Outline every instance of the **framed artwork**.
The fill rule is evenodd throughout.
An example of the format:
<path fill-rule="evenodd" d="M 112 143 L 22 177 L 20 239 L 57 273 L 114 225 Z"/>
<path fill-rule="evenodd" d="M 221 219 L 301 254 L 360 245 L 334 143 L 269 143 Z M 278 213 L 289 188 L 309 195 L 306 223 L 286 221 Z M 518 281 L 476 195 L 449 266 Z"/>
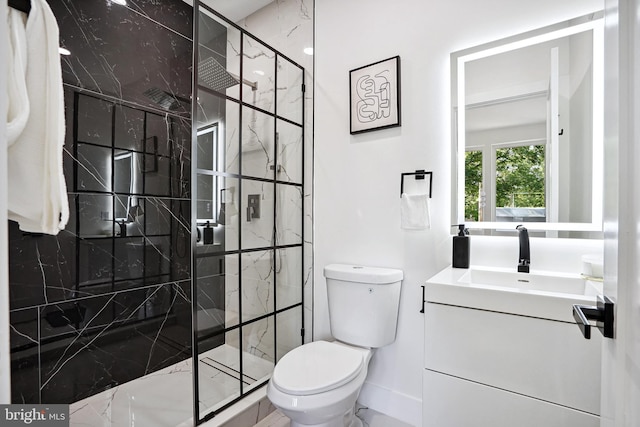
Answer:
<path fill-rule="evenodd" d="M 351 70 L 349 75 L 350 87 L 350 133 L 353 134 L 393 127 L 401 126 L 400 89 L 400 57 L 397 56 Z"/>

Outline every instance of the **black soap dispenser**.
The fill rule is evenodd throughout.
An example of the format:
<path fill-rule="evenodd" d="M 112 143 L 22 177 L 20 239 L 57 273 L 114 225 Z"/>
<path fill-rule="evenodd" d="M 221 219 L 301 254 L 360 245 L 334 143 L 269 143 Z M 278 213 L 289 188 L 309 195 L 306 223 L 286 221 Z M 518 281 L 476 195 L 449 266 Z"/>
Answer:
<path fill-rule="evenodd" d="M 468 235 L 469 233 L 468 229 L 466 229 L 464 224 L 459 224 L 458 226 L 459 230 L 458 235 L 453 237 L 453 245 L 452 266 L 455 268 L 469 268 L 470 262 L 470 240 Z"/>
<path fill-rule="evenodd" d="M 205 228 L 203 230 L 203 243 L 206 245 L 213 244 L 214 242 L 214 231 L 212 227 L 211 226 L 209 221 L 207 221 L 206 224 Z"/>

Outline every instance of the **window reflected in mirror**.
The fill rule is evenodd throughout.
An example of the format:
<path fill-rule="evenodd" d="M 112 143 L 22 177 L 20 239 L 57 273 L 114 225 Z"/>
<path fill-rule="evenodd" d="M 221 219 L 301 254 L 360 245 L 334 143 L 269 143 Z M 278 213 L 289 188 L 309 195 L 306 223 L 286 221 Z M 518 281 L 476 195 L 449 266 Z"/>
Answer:
<path fill-rule="evenodd" d="M 499 148 L 495 149 L 495 161 L 496 165 L 495 186 L 496 201 L 495 220 L 502 222 L 546 222 L 545 183 L 545 144 L 524 145 Z"/>
<path fill-rule="evenodd" d="M 465 153 L 465 221 L 484 221 L 484 217 L 483 213 L 486 205 L 486 195 L 484 191 L 483 180 L 483 152 L 480 150 L 467 150 Z"/>

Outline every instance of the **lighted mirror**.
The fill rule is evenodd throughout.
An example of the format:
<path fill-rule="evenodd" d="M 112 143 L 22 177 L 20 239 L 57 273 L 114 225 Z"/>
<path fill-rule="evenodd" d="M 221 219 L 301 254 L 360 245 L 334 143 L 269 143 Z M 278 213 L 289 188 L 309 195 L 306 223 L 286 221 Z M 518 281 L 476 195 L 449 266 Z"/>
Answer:
<path fill-rule="evenodd" d="M 516 36 L 457 52 L 452 54 L 453 152 L 452 219 L 454 224 L 464 223 L 477 233 L 497 234 L 523 223 L 537 235 L 552 237 L 593 237 L 602 231 L 603 166 L 603 13 L 596 13 Z"/>

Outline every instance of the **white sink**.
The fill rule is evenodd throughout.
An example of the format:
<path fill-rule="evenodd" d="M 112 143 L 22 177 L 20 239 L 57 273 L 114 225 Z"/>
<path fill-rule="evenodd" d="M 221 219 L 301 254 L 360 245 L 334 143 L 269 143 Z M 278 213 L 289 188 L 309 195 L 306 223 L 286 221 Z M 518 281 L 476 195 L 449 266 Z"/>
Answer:
<path fill-rule="evenodd" d="M 522 291 L 545 292 L 574 295 L 587 296 L 597 296 L 598 292 L 592 281 L 588 281 L 578 275 L 571 275 L 555 273 L 520 273 L 513 271 L 508 271 L 497 269 L 489 269 L 471 268 L 458 281 L 462 283 L 493 286 L 500 287 L 505 287 Z"/>
<path fill-rule="evenodd" d="M 572 304 L 595 305 L 597 295 L 602 293 L 602 283 L 584 279 L 578 274 L 571 274 L 532 270 L 530 273 L 518 273 L 515 268 L 510 269 L 473 266 L 469 269 L 446 268 L 427 281 L 425 292 L 425 300 L 429 302 L 468 307 L 574 323 L 572 308 Z"/>

